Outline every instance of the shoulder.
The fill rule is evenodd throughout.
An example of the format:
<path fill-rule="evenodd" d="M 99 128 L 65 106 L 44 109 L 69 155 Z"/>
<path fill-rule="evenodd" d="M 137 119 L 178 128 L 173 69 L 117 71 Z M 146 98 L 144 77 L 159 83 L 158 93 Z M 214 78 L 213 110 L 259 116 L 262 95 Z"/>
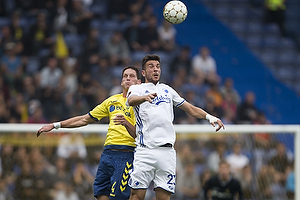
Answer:
<path fill-rule="evenodd" d="M 117 94 L 113 95 L 104 100 L 105 101 L 109 100 L 118 99 L 120 95 L 121 94 Z"/>
<path fill-rule="evenodd" d="M 215 59 L 211 56 L 209 56 L 208 59 L 213 62 L 215 62 Z"/>
<path fill-rule="evenodd" d="M 138 85 L 131 85 L 129 89 L 137 89 L 143 86 L 142 85 L 142 84 Z"/>
<path fill-rule="evenodd" d="M 172 94 L 177 93 L 175 89 L 174 89 L 170 86 L 166 84 L 162 83 L 160 83 L 160 87 L 163 88 L 163 89 L 168 91 L 172 93 Z"/>
<path fill-rule="evenodd" d="M 173 90 L 174 89 L 170 86 L 164 83 L 159 83 L 159 87 L 161 87 L 171 89 Z"/>
<path fill-rule="evenodd" d="M 128 91 L 138 91 L 141 90 L 142 86 L 140 85 L 133 85 L 129 87 Z M 129 92 L 129 93 L 130 93 L 131 92 Z"/>
<path fill-rule="evenodd" d="M 109 97 L 102 102 L 103 103 L 111 102 L 119 100 L 122 96 L 122 94 L 116 94 L 114 95 L 113 95 Z"/>
<path fill-rule="evenodd" d="M 214 175 L 210 177 L 207 181 L 207 183 L 214 183 L 219 181 L 217 180 L 219 180 L 217 175 Z"/>
<path fill-rule="evenodd" d="M 232 184 L 237 185 L 235 186 L 239 186 L 240 185 L 240 181 L 236 178 L 232 178 L 232 181 L 231 179 Z"/>
<path fill-rule="evenodd" d="M 218 176 L 216 175 L 214 175 L 206 181 L 205 184 L 206 187 L 211 187 L 209 186 L 216 185 L 217 184 L 219 180 L 218 181 Z"/>
<path fill-rule="evenodd" d="M 201 58 L 199 54 L 197 54 L 193 56 L 192 59 L 193 60 L 200 60 Z"/>
<path fill-rule="evenodd" d="M 133 90 L 141 90 L 149 87 L 149 85 L 145 83 L 142 83 L 138 85 L 134 85 L 130 86 L 130 88 L 128 89 Z"/>

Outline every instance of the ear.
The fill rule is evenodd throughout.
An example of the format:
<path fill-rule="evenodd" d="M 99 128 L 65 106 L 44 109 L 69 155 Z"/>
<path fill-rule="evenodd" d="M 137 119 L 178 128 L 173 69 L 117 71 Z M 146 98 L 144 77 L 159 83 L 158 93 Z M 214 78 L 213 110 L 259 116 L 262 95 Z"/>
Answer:
<path fill-rule="evenodd" d="M 140 78 L 137 82 L 137 84 L 141 84 L 141 80 Z"/>
<path fill-rule="evenodd" d="M 142 76 L 145 77 L 145 70 L 142 70 Z"/>

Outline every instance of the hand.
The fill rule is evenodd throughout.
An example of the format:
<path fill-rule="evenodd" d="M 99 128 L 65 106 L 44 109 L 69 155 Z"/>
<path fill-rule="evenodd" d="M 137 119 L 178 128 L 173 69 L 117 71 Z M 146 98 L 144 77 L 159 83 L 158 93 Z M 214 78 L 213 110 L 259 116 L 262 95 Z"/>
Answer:
<path fill-rule="evenodd" d="M 116 115 L 113 119 L 113 122 L 117 125 L 121 125 L 125 126 L 126 125 L 128 121 L 126 120 L 124 116 L 119 114 L 120 115 Z"/>
<path fill-rule="evenodd" d="M 152 103 L 153 99 L 157 96 L 157 93 L 152 93 L 147 95 L 146 96 L 146 101 L 149 101 L 147 102 Z"/>
<path fill-rule="evenodd" d="M 225 127 L 221 120 L 219 118 L 216 123 L 218 124 L 218 128 L 216 129 L 216 133 L 218 131 L 223 127 L 224 130 L 225 128 Z M 212 124 L 215 128 L 215 123 L 211 123 Z"/>
<path fill-rule="evenodd" d="M 54 127 L 54 126 L 51 122 L 51 124 L 44 125 L 43 127 L 38 130 L 36 134 L 37 136 L 38 137 L 39 137 L 41 133 L 46 132 L 47 132 L 51 131 Z"/>
<path fill-rule="evenodd" d="M 215 123 L 217 123 L 219 125 L 217 129 L 216 128 L 216 132 L 218 131 L 223 127 L 224 130 L 225 128 L 225 127 L 221 120 L 220 119 L 209 114 L 208 115 L 207 113 L 206 118 L 213 127 L 215 127 Z"/>

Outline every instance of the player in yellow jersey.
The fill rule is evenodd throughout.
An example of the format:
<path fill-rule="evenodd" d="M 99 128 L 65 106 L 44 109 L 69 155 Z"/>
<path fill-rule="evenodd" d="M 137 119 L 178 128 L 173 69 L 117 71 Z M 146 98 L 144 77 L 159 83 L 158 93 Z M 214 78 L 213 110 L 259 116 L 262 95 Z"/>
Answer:
<path fill-rule="evenodd" d="M 129 171 L 132 167 L 133 158 L 133 154 L 135 146 L 135 139 L 136 134 L 135 123 L 135 119 L 132 107 L 126 106 L 126 100 L 127 92 L 130 86 L 141 82 L 139 70 L 133 66 L 126 66 L 122 72 L 122 80 L 121 84 L 123 88 L 123 92 L 109 97 L 87 114 L 80 116 L 78 116 L 59 122 L 52 123 L 45 125 L 37 131 L 36 135 L 38 136 L 42 133 L 51 131 L 52 129 L 65 128 L 73 128 L 87 125 L 92 122 L 101 120 L 104 117 L 109 116 L 110 121 L 103 152 L 101 156 L 94 184 L 94 195 L 97 200 L 105 200 L 112 199 L 121 200 L 129 199 L 130 193 L 130 189 L 127 185 L 129 177 Z"/>

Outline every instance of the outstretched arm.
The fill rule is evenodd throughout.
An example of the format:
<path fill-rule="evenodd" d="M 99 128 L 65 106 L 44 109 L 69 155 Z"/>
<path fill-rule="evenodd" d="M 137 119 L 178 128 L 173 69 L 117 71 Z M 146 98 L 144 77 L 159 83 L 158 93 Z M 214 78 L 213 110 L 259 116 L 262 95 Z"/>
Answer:
<path fill-rule="evenodd" d="M 219 125 L 216 130 L 217 131 L 218 131 L 222 128 L 225 129 L 224 125 L 220 119 L 209 114 L 202 109 L 198 107 L 194 106 L 191 104 L 185 101 L 179 108 L 180 108 L 192 116 L 196 118 L 202 119 L 206 119 L 211 123 L 214 128 L 216 123 Z"/>
<path fill-rule="evenodd" d="M 139 105 L 144 102 L 147 101 L 151 103 L 152 103 L 152 101 L 157 95 L 156 93 L 152 93 L 150 94 L 141 96 L 133 95 L 131 96 L 127 99 L 129 106 L 135 106 Z"/>
<path fill-rule="evenodd" d="M 60 122 L 52 123 L 45 125 L 37 131 L 36 135 L 38 136 L 36 137 L 40 136 L 40 134 L 44 132 L 48 132 L 55 128 L 73 128 L 85 126 L 94 121 L 94 119 L 88 114 L 84 114 L 86 115 L 78 116 L 74 117 Z"/>
<path fill-rule="evenodd" d="M 131 136 L 134 138 L 136 138 L 136 127 L 126 120 L 126 118 L 122 115 L 116 115 L 113 119 L 114 123 L 117 125 L 123 125 Z"/>

